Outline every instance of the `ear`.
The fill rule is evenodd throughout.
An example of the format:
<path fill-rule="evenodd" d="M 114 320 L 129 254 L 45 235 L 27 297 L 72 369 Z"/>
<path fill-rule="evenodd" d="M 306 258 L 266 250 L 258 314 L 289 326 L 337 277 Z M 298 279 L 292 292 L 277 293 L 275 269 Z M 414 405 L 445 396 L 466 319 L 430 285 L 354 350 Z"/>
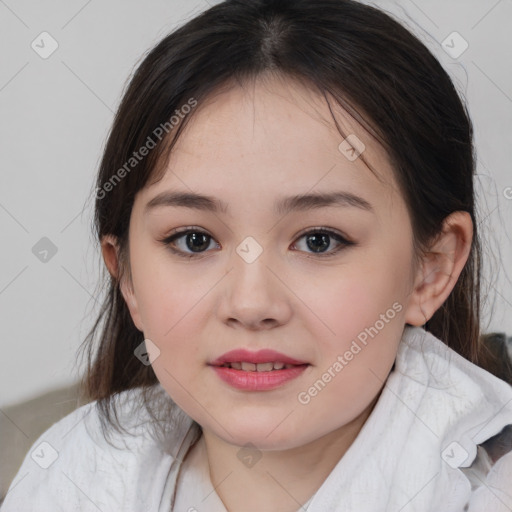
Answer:
<path fill-rule="evenodd" d="M 455 211 L 444 220 L 442 231 L 422 260 L 416 275 L 411 296 L 406 309 L 405 322 L 414 326 L 423 326 L 443 304 L 453 289 L 465 265 L 470 252 L 473 235 L 473 225 L 470 214 L 463 211 Z"/>
<path fill-rule="evenodd" d="M 105 264 L 109 272 L 116 282 L 119 282 L 120 269 L 119 258 L 119 247 L 117 237 L 110 235 L 106 235 L 102 237 L 101 247 L 102 253 Z M 134 290 L 131 282 L 127 282 L 126 275 L 122 275 L 120 281 L 119 286 L 124 299 L 130 312 L 133 321 L 138 330 L 143 331 L 143 324 L 140 317 L 138 305 Z"/>

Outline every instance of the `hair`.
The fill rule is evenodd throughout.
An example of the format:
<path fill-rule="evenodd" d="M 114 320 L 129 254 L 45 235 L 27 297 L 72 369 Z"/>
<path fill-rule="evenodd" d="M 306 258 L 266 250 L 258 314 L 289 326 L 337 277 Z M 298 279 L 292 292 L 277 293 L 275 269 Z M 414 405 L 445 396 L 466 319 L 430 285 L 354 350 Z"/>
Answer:
<path fill-rule="evenodd" d="M 423 327 L 470 361 L 512 384 L 510 368 L 488 348 L 480 331 L 480 301 L 481 247 L 475 209 L 474 175 L 476 158 L 470 117 L 449 76 L 427 47 L 401 24 L 382 10 L 352 0 L 228 0 L 209 8 L 168 35 L 149 51 L 134 73 L 124 93 L 107 140 L 97 176 L 94 228 L 99 243 L 106 234 L 115 236 L 119 245 L 118 275 L 105 274 L 102 284 L 107 290 L 97 320 L 83 343 L 88 349 L 87 369 L 82 382 L 82 394 L 91 400 L 97 400 L 103 417 L 114 426 L 110 413 L 114 395 L 134 387 L 149 391 L 158 381 L 152 367 L 141 364 L 133 352 L 144 338 L 134 324 L 120 289 L 123 275 L 130 281 L 128 235 L 130 218 L 135 196 L 144 187 L 162 177 L 169 154 L 196 109 L 183 116 L 184 105 L 201 104 L 221 89 L 245 84 L 266 74 L 298 80 L 323 96 L 328 104 L 331 96 L 386 149 L 411 219 L 415 253 L 418 257 L 441 232 L 444 219 L 454 211 L 468 211 L 473 222 L 474 234 L 468 259 L 450 296 Z M 155 147 L 134 165 L 134 153 L 151 140 Z M 156 127 L 164 127 L 169 136 L 155 137 Z M 172 116 L 180 121 L 168 131 Z M 136 169 L 127 171 L 127 162 Z"/>

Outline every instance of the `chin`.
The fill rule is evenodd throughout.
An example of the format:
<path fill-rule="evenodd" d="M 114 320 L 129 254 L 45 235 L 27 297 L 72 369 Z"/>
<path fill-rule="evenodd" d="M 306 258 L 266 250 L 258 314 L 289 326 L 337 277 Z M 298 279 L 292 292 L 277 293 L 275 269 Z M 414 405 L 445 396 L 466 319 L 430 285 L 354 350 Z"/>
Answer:
<path fill-rule="evenodd" d="M 287 414 L 277 416 L 273 414 L 265 418 L 260 415 L 256 414 L 242 418 L 239 416 L 234 418 L 224 416 L 226 419 L 224 424 L 228 425 L 225 431 L 218 424 L 210 425 L 210 430 L 226 442 L 233 445 L 243 447 L 249 444 L 253 445 L 261 450 L 285 450 L 295 448 L 309 442 L 304 435 L 304 422 L 298 424 L 292 423 L 289 417 L 283 421 Z M 313 434 L 311 440 L 316 437 Z"/>

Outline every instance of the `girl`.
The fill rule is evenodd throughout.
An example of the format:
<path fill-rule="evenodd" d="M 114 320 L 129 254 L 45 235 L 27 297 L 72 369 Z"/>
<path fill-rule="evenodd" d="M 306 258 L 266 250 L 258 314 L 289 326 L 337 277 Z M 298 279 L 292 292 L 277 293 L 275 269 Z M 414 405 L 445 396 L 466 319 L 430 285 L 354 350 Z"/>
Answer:
<path fill-rule="evenodd" d="M 474 159 L 471 121 L 449 77 L 427 48 L 387 14 L 352 0 L 231 0 L 215 5 L 165 38 L 145 57 L 124 95 L 105 149 L 96 187 L 96 231 L 109 277 L 109 291 L 101 314 L 87 340 L 89 367 L 83 383 L 90 402 L 51 427 L 34 443 L 8 493 L 2 511 L 38 510 L 291 512 L 296 511 L 394 511 L 512 511 L 512 394 L 509 364 L 499 362 L 483 344 L 479 323 L 480 250 L 473 187 Z"/>

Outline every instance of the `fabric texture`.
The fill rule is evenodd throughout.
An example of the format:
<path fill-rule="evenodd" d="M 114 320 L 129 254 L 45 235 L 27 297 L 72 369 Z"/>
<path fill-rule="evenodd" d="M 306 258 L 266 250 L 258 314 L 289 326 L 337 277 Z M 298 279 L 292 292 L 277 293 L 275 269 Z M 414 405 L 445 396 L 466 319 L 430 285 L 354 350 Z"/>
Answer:
<path fill-rule="evenodd" d="M 300 510 L 311 512 L 397 512 L 510 512 L 512 508 L 512 387 L 463 358 L 431 334 L 418 327 L 406 327 L 398 351 L 394 367 L 372 412 L 353 443 L 312 498 Z M 0 512 L 49 511 L 53 512 L 75 510 L 85 511 L 162 512 L 226 512 L 224 505 L 213 489 L 203 457 L 187 455 L 198 441 L 196 455 L 204 449 L 197 424 L 173 404 L 159 383 L 154 389 L 162 404 L 172 405 L 177 414 L 163 416 L 164 435 L 156 435 L 151 427 L 154 422 L 137 399 L 141 390 L 125 391 L 119 395 L 119 420 L 132 434 L 114 433 L 109 443 L 103 435 L 95 401 L 83 406 L 53 425 L 31 447 L 8 491 Z"/>

